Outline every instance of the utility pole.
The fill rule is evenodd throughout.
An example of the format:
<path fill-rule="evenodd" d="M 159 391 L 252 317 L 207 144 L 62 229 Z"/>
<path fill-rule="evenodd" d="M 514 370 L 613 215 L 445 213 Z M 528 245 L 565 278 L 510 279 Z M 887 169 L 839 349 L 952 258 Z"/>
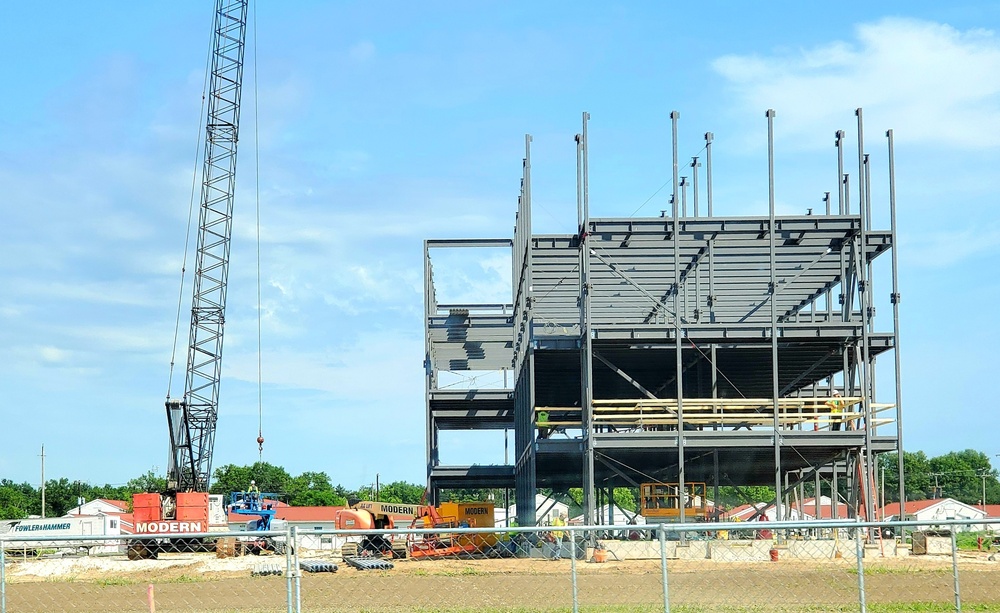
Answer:
<path fill-rule="evenodd" d="M 45 519 L 45 462 L 44 443 L 41 446 L 41 512 L 41 518 Z"/>
<path fill-rule="evenodd" d="M 986 478 L 988 474 L 986 470 L 983 470 L 980 474 L 982 481 L 982 496 L 981 503 L 983 508 L 984 514 L 986 511 Z"/>

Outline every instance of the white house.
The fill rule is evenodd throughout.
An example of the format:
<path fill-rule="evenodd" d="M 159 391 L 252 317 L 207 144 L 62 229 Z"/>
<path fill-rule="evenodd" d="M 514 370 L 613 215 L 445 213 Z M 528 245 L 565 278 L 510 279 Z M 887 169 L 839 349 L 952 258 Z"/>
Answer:
<path fill-rule="evenodd" d="M 640 515 L 635 511 L 626 511 L 616 505 L 609 504 L 596 510 L 596 522 L 602 525 L 614 525 L 618 526 L 635 525 L 643 525 L 647 522 L 644 517 Z M 570 519 L 569 523 L 573 525 L 582 525 L 584 521 L 584 515 L 582 514 Z"/>
<path fill-rule="evenodd" d="M 906 502 L 904 508 L 906 519 L 910 519 L 920 522 L 926 522 L 931 526 L 937 521 L 951 519 L 962 519 L 981 520 L 987 517 L 987 513 L 983 509 L 972 506 L 951 498 L 936 499 Z M 884 513 L 886 520 L 898 519 L 900 514 L 900 506 L 898 502 L 887 505 L 876 514 L 880 519 Z M 969 525 L 960 527 L 958 531 L 978 531 L 986 528 L 982 525 Z"/>
<path fill-rule="evenodd" d="M 549 525 L 553 519 L 561 515 L 568 517 L 568 513 L 569 509 L 568 505 L 550 498 L 542 494 L 536 494 L 535 501 L 535 509 L 536 523 L 539 525 Z M 507 510 L 508 516 L 512 521 L 517 515 L 517 509 L 516 504 L 510 506 Z M 497 525 L 504 525 L 502 517 L 496 524 Z M 502 508 L 499 513 L 502 515 Z"/>
<path fill-rule="evenodd" d="M 768 506 L 767 503 L 755 503 L 753 504 L 746 504 L 735 508 L 729 511 L 723 519 L 729 521 L 748 521 L 757 514 L 760 509 L 767 507 L 756 521 L 775 521 L 777 516 L 777 508 L 773 505 Z M 788 506 L 782 505 L 782 517 L 783 521 L 799 521 L 805 519 L 812 519 L 812 517 L 804 514 L 800 514 L 796 505 L 792 505 Z"/>

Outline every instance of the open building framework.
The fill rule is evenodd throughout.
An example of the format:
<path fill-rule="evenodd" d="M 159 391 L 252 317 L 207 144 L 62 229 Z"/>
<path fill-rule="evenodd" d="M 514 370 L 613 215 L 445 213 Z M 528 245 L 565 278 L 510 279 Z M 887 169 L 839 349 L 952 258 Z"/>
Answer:
<path fill-rule="evenodd" d="M 889 230 L 872 228 L 871 173 L 865 148 L 862 110 L 857 109 L 857 176 L 845 172 L 844 131 L 836 132 L 839 193 L 817 214 L 776 217 L 774 199 L 773 111 L 768 111 L 769 212 L 761 217 L 716 217 L 712 200 L 712 133 L 705 133 L 705 194 L 699 193 L 699 159 L 689 162 L 694 174 L 692 206 L 688 209 L 688 182 L 679 177 L 677 130 L 679 113 L 671 113 L 673 207 L 660 218 L 594 218 L 589 215 L 587 113 L 577 138 L 577 233 L 533 235 L 531 220 L 531 136 L 527 136 L 513 238 L 425 241 L 427 475 L 432 498 L 452 488 L 514 488 L 520 525 L 534 524 L 536 490 L 582 488 L 586 524 L 610 521 L 597 515 L 616 487 L 636 487 L 642 482 L 705 483 L 710 487 L 760 485 L 773 486 L 785 502 L 811 480 L 817 493 L 848 492 L 830 499 L 847 503 L 850 515 L 875 518 L 876 456 L 902 448 L 895 198 L 892 131 L 886 133 L 889 157 Z M 438 249 L 499 248 L 511 249 L 513 270 L 510 304 L 441 304 L 437 302 L 431 256 Z M 440 431 L 498 429 L 514 431 L 513 452 L 505 465 L 447 466 L 440 463 Z M 874 330 L 872 262 L 883 254 L 891 254 L 892 332 Z M 496 371 L 507 374 L 504 389 L 458 389 L 440 385 L 440 372 Z M 892 403 L 876 400 L 875 359 L 889 350 L 895 358 Z M 828 410 L 835 389 L 845 401 L 842 413 Z M 906 500 L 900 477 L 899 499 Z"/>

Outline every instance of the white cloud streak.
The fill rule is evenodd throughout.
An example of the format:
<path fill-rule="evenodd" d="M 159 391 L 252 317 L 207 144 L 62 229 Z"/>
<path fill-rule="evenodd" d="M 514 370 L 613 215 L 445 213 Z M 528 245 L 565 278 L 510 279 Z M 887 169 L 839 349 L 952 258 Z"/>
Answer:
<path fill-rule="evenodd" d="M 913 19 L 889 18 L 856 26 L 854 42 L 839 41 L 793 52 L 776 52 L 770 55 L 724 56 L 713 62 L 713 68 L 730 82 L 742 105 L 754 112 L 777 108 L 781 134 L 813 145 L 819 133 L 826 145 L 831 127 L 844 127 L 844 110 L 860 106 L 876 126 L 891 121 L 899 140 L 964 148 L 992 148 L 1000 146 L 1000 80 L 991 77 L 1000 73 L 1000 40 L 992 31 L 977 29 L 962 32 L 950 26 Z"/>

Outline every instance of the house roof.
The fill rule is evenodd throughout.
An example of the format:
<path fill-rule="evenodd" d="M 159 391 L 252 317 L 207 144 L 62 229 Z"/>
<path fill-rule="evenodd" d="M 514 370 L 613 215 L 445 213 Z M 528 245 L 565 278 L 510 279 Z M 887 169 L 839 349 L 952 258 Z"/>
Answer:
<path fill-rule="evenodd" d="M 986 514 L 988 518 L 1000 518 L 1000 504 L 986 504 L 985 507 Z M 981 504 L 976 508 L 983 508 Z"/>
<path fill-rule="evenodd" d="M 291 522 L 333 522 L 337 511 L 346 508 L 342 506 L 293 507 L 282 503 L 276 506 L 276 511 L 275 518 Z M 239 523 L 250 521 L 254 517 L 249 515 L 242 515 L 230 512 L 227 519 L 231 523 Z"/>
<path fill-rule="evenodd" d="M 95 500 L 97 500 L 114 506 L 118 508 L 123 512 L 128 512 L 128 503 L 125 501 L 99 498 Z"/>
<path fill-rule="evenodd" d="M 757 503 L 753 504 L 746 504 L 738 506 L 730 510 L 727 514 L 730 518 L 744 518 L 752 515 L 765 506 L 765 503 Z"/>
<path fill-rule="evenodd" d="M 914 514 L 950 499 L 927 499 L 929 500 L 907 501 L 905 504 L 904 510 L 906 514 Z M 880 517 L 884 511 L 885 517 L 896 516 L 900 515 L 900 506 L 899 502 L 894 502 L 886 505 L 880 510 Z"/>
<path fill-rule="evenodd" d="M 755 514 L 759 510 L 767 507 L 765 511 L 761 513 L 759 519 L 763 518 L 769 520 L 775 515 L 776 511 L 775 507 L 766 503 L 754 503 L 741 505 L 730 510 L 720 517 L 725 521 L 742 521 L 747 520 Z M 789 506 L 782 505 L 783 515 L 785 520 L 799 520 L 797 503 Z M 809 511 L 812 507 L 811 503 L 803 507 L 804 514 L 812 516 Z M 824 509 L 821 501 L 821 510 L 829 517 L 829 511 L 828 507 Z M 843 513 L 846 514 L 846 506 L 842 505 Z M 811 517 L 806 517 L 803 519 L 808 519 Z"/>
<path fill-rule="evenodd" d="M 803 502 L 802 509 L 804 514 L 817 519 L 832 519 L 831 506 L 829 502 L 820 501 L 818 512 L 812 499 L 808 499 Z M 849 513 L 849 506 L 845 503 L 837 503 L 837 518 L 842 519 L 847 518 Z"/>
<path fill-rule="evenodd" d="M 981 505 L 969 505 L 952 498 L 944 498 L 942 499 L 934 499 L 915 501 L 906 501 L 904 509 L 905 514 L 910 515 L 932 508 L 941 504 L 948 503 L 971 509 L 975 511 L 982 512 L 983 510 Z M 898 502 L 894 502 L 887 505 L 878 513 L 881 518 L 883 510 L 886 518 L 893 516 L 898 516 L 900 511 L 900 506 Z M 986 514 L 988 517 L 991 506 L 1000 508 L 1000 505 L 987 505 L 987 510 Z"/>

